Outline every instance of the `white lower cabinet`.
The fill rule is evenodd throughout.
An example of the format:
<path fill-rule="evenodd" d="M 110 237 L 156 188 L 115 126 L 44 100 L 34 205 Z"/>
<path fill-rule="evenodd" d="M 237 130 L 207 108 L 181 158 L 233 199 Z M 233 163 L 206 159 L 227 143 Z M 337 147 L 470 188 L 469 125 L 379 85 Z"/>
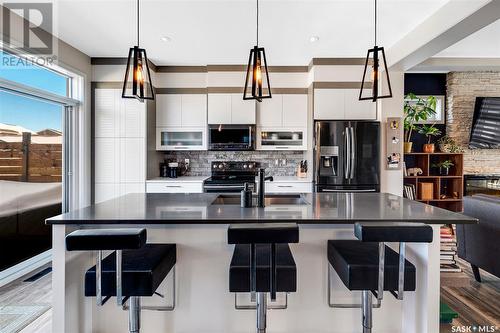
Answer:
<path fill-rule="evenodd" d="M 146 192 L 149 193 L 203 193 L 203 181 L 197 182 L 170 181 L 161 182 L 163 181 L 157 181 L 153 182 L 146 182 Z"/>
<path fill-rule="evenodd" d="M 312 192 L 312 182 L 295 182 L 291 181 L 289 182 L 266 182 L 266 193 L 271 194 L 271 193 L 276 194 L 310 193 Z"/>

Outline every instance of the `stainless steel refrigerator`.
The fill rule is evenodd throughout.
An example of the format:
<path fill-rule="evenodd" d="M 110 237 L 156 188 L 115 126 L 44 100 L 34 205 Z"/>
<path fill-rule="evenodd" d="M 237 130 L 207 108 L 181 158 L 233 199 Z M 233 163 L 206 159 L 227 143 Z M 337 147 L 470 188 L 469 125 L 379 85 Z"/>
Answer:
<path fill-rule="evenodd" d="M 318 192 L 380 192 L 380 123 L 372 121 L 315 121 L 314 173 L 315 189 Z"/>

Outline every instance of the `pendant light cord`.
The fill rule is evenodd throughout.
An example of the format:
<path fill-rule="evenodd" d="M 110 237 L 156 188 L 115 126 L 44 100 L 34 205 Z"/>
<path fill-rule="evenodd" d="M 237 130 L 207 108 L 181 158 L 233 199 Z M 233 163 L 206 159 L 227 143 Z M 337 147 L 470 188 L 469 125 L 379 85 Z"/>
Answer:
<path fill-rule="evenodd" d="M 259 0 L 256 0 L 256 20 L 257 24 L 256 29 L 256 44 L 258 47 L 259 41 Z"/>
<path fill-rule="evenodd" d="M 374 31 L 374 41 L 376 47 L 377 45 L 377 0 L 374 0 L 374 26 L 375 24 Z"/>
<path fill-rule="evenodd" d="M 140 21 L 140 11 L 139 13 L 140 8 L 139 4 L 139 0 L 137 0 L 137 46 L 139 46 L 140 31 L 139 30 L 140 24 L 139 19 Z"/>

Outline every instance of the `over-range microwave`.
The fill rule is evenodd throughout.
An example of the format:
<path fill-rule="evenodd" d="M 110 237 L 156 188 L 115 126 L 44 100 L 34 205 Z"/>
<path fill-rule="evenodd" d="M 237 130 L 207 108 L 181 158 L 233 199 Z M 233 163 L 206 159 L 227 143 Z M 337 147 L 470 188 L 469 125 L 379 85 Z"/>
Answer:
<path fill-rule="evenodd" d="M 255 125 L 209 125 L 209 150 L 254 150 L 255 146 Z"/>

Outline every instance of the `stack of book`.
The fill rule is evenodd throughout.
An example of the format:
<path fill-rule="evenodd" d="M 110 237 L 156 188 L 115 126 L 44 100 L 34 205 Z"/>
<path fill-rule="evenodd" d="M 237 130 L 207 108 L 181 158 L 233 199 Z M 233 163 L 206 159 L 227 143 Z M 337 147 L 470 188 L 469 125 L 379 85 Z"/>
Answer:
<path fill-rule="evenodd" d="M 440 232 L 440 245 L 441 243 L 440 252 L 440 272 L 461 272 L 460 268 L 457 264 L 455 259 L 457 254 L 457 244 L 454 230 L 452 226 L 446 225 L 441 227 Z"/>
<path fill-rule="evenodd" d="M 414 184 L 404 184 L 404 191 L 403 193 L 404 197 L 412 200 L 416 200 L 416 189 Z"/>

